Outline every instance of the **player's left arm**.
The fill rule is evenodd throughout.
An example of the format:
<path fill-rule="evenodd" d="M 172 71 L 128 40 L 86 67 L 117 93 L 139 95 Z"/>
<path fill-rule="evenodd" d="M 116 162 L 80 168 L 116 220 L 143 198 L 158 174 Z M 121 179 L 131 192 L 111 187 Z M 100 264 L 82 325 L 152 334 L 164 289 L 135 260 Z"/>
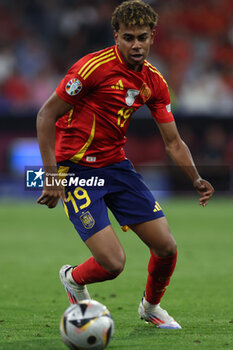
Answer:
<path fill-rule="evenodd" d="M 184 171 L 191 180 L 195 188 L 199 194 L 200 198 L 199 202 L 203 207 L 207 205 L 214 192 L 214 189 L 211 184 L 207 181 L 201 178 L 195 165 L 190 151 L 188 147 L 181 138 L 177 129 L 175 121 L 167 123 L 161 123 L 157 122 L 160 132 L 164 141 L 167 153 L 174 162 L 177 165 Z"/>

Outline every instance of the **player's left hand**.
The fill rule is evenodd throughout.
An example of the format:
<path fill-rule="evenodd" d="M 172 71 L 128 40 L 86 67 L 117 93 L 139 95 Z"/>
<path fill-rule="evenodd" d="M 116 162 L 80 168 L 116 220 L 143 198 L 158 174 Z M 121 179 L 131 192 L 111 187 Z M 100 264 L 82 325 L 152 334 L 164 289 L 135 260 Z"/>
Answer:
<path fill-rule="evenodd" d="M 200 206 L 201 204 L 204 208 L 207 205 L 209 200 L 210 200 L 214 193 L 214 189 L 212 185 L 207 181 L 201 178 L 198 178 L 198 179 L 194 181 L 193 185 L 197 191 L 200 195 L 201 196 L 199 200 Z"/>

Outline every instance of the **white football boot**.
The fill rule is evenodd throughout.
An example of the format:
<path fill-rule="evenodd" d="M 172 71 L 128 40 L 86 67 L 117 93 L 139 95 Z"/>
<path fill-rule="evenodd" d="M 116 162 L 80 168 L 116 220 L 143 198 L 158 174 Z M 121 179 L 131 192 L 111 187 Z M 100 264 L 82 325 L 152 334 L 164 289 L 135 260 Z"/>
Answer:
<path fill-rule="evenodd" d="M 181 329 L 182 327 L 168 314 L 166 310 L 162 309 L 159 304 L 155 305 L 153 305 L 146 301 L 144 297 L 143 297 L 139 305 L 138 312 L 141 318 L 145 320 L 146 322 L 150 322 L 156 325 L 157 328 L 170 329 Z"/>
<path fill-rule="evenodd" d="M 73 277 L 72 276 L 72 271 L 74 267 L 74 266 L 69 265 L 66 265 L 62 266 L 59 273 L 60 279 L 67 293 L 70 304 L 77 304 L 79 301 L 87 299 L 91 299 L 88 291 L 86 285 L 80 285 L 74 281 Z"/>

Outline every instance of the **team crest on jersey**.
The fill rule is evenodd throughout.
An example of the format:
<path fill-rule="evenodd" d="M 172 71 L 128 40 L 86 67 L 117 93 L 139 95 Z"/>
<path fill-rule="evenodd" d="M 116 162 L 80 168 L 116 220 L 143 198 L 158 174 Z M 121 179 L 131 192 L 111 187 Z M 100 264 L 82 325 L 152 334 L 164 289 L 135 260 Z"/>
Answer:
<path fill-rule="evenodd" d="M 151 95 L 151 91 L 150 89 L 146 83 L 143 83 L 140 90 L 140 95 L 141 95 L 144 102 L 145 104 L 146 102 L 150 97 Z"/>
<path fill-rule="evenodd" d="M 126 103 L 128 106 L 132 106 L 135 101 L 136 97 L 139 95 L 139 91 L 137 90 L 132 89 L 128 89 L 126 96 Z"/>
<path fill-rule="evenodd" d="M 72 79 L 67 83 L 66 88 L 65 87 L 67 93 L 72 96 L 77 95 L 82 89 L 82 85 L 81 81 L 75 78 Z"/>
<path fill-rule="evenodd" d="M 80 216 L 80 219 L 83 225 L 86 229 L 90 229 L 94 226 L 95 222 L 95 221 L 90 212 L 88 211 L 84 213 Z"/>

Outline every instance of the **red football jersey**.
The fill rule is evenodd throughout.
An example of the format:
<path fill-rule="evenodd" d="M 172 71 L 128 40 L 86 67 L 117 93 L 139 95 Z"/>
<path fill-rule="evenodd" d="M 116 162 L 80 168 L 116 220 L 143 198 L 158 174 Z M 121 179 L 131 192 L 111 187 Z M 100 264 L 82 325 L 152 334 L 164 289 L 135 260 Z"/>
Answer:
<path fill-rule="evenodd" d="M 69 160 L 84 165 L 94 167 L 103 167 L 126 159 L 123 147 L 126 141 L 126 133 L 132 114 L 144 104 L 148 106 L 154 118 L 161 123 L 174 121 L 170 106 L 170 98 L 166 81 L 155 67 L 145 60 L 141 71 L 137 72 L 129 68 L 124 61 L 116 45 L 85 56 L 74 64 L 60 83 L 56 90 L 57 95 L 62 99 L 74 107 L 56 122 L 56 137 L 55 152 L 57 161 Z"/>

